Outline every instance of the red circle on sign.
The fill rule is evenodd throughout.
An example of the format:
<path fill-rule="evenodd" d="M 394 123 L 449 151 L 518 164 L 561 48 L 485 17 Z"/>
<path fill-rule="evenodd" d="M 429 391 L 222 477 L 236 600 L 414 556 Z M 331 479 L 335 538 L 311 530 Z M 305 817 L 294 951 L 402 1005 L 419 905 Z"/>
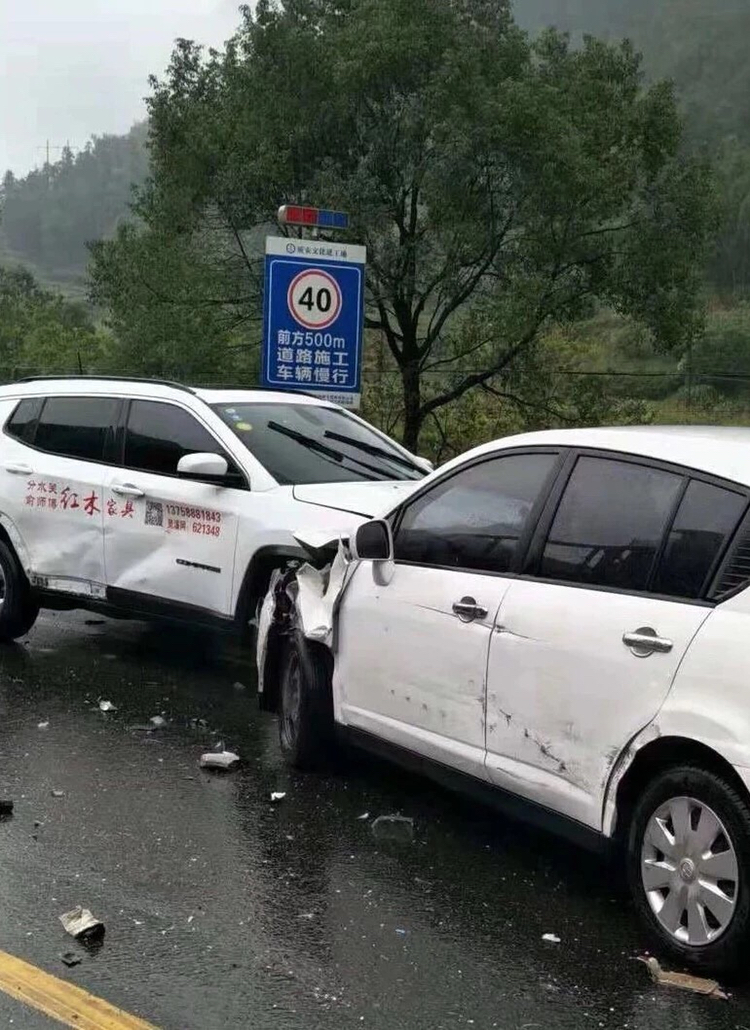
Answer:
<path fill-rule="evenodd" d="M 295 276 L 288 288 L 287 300 L 288 308 L 293 318 L 305 328 L 319 330 L 329 327 L 340 315 L 342 304 L 342 296 L 338 283 L 330 274 L 320 269 L 308 268 Z M 301 309 L 301 299 L 309 288 L 311 305 L 306 315 Z M 330 308 L 323 308 L 318 305 L 325 295 Z M 313 317 L 313 311 L 318 311 L 318 317 Z"/>

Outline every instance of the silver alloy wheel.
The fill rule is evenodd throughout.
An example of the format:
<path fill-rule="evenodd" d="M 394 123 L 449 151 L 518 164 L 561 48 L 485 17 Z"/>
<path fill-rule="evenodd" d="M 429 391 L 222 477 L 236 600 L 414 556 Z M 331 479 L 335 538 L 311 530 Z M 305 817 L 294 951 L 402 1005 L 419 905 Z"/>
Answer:
<path fill-rule="evenodd" d="M 652 910 L 662 928 L 681 943 L 699 947 L 712 943 L 728 929 L 736 911 L 739 888 L 739 867 L 733 843 L 723 823 L 709 807 L 696 799 L 682 796 L 668 799 L 652 814 L 645 831 L 641 854 L 641 872 L 643 887 Z"/>
<path fill-rule="evenodd" d="M 290 659 L 290 664 L 282 686 L 282 729 L 287 747 L 294 747 L 296 741 L 300 716 L 301 696 L 301 671 L 299 658 L 297 654 L 293 653 Z"/>

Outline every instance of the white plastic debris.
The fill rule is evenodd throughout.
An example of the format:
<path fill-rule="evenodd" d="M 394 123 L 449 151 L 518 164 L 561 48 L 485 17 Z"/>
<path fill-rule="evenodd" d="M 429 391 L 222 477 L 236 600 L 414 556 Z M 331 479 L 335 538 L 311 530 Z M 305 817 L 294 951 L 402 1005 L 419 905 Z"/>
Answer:
<path fill-rule="evenodd" d="M 38 729 L 43 730 L 47 729 L 49 726 L 49 721 L 46 721 L 38 723 Z"/>
<path fill-rule="evenodd" d="M 223 770 L 228 770 L 241 761 L 240 756 L 233 752 L 224 750 L 219 752 L 208 752 L 201 755 L 199 762 L 200 768 Z"/>
<path fill-rule="evenodd" d="M 286 796 L 286 792 L 271 792 L 270 797 L 270 801 L 273 803 L 277 803 L 283 800 Z"/>
<path fill-rule="evenodd" d="M 663 970 L 655 957 L 640 957 L 639 960 L 645 963 L 654 982 L 661 985 L 691 991 L 698 994 L 722 1000 L 727 1000 L 728 996 L 721 988 L 717 981 L 694 976 L 689 974 L 676 973 Z"/>
<path fill-rule="evenodd" d="M 57 798 L 61 798 L 65 797 L 65 792 L 54 788 L 51 792 L 52 797 Z"/>
<path fill-rule="evenodd" d="M 105 932 L 104 924 L 95 918 L 89 910 L 77 905 L 76 907 L 70 911 L 61 915 L 59 919 L 67 933 L 77 939 L 92 940 L 102 937 Z"/>
<path fill-rule="evenodd" d="M 233 690 L 240 692 L 246 690 L 246 685 L 239 681 L 236 681 L 233 685 Z"/>
<path fill-rule="evenodd" d="M 163 716 L 159 715 L 155 715 L 150 718 L 150 723 L 153 727 L 158 728 L 163 728 L 166 724 L 166 720 Z"/>
<path fill-rule="evenodd" d="M 393 842 L 408 843 L 414 840 L 414 819 L 398 815 L 383 815 L 375 819 L 372 824 L 372 832 L 379 840 Z"/>
<path fill-rule="evenodd" d="M 368 820 L 370 816 L 369 812 L 365 812 L 360 815 L 357 818 L 358 821 L 364 821 Z"/>
<path fill-rule="evenodd" d="M 542 940 L 551 943 L 557 944 L 561 943 L 561 938 L 553 933 L 546 933 L 542 935 Z"/>
<path fill-rule="evenodd" d="M 117 707 L 109 700 L 99 700 L 99 710 L 103 712 L 113 712 L 117 711 Z"/>

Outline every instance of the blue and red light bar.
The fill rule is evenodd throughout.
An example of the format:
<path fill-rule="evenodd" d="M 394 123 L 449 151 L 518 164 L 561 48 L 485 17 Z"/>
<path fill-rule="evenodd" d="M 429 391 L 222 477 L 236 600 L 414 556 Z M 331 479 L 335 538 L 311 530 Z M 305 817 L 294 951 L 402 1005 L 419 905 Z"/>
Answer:
<path fill-rule="evenodd" d="M 349 217 L 346 213 L 312 207 L 293 205 L 283 205 L 278 212 L 278 219 L 281 224 L 330 229 L 347 229 L 349 225 Z"/>

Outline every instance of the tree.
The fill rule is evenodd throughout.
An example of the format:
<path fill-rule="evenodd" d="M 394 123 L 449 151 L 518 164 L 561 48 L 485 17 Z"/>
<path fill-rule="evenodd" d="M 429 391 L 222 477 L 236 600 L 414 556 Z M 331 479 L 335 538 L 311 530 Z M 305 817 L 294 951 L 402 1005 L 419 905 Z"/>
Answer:
<path fill-rule="evenodd" d="M 551 31 L 532 44 L 513 22 L 506 0 L 288 0 L 280 5 L 261 0 L 254 15 L 245 8 L 241 28 L 222 54 L 180 41 L 164 80 L 155 82 L 149 103 L 151 177 L 135 208 L 143 223 L 142 244 L 147 250 L 167 237 L 181 241 L 207 271 L 195 305 L 207 304 L 249 328 L 258 317 L 260 240 L 281 202 L 298 201 L 339 207 L 352 213 L 351 238 L 368 246 L 368 327 L 384 336 L 402 382 L 404 443 L 414 450 L 426 419 L 475 388 L 492 387 L 530 351 L 548 326 L 579 318 L 601 301 L 645 323 L 662 349 L 680 348 L 699 326 L 699 272 L 711 223 L 711 183 L 703 164 L 679 157 L 681 134 L 672 89 L 662 84 L 643 90 L 639 58 L 628 44 L 615 47 L 590 39 L 578 50 Z M 94 273 L 100 296 L 128 291 L 129 283 L 109 277 L 105 266 L 120 240 L 96 251 Z"/>
<path fill-rule="evenodd" d="M 101 371 L 107 362 L 109 339 L 104 333 L 96 329 L 83 305 L 71 303 L 60 296 L 40 288 L 29 272 L 23 269 L 7 269 L 0 267 L 0 379 L 8 381 L 24 375 Z"/>

